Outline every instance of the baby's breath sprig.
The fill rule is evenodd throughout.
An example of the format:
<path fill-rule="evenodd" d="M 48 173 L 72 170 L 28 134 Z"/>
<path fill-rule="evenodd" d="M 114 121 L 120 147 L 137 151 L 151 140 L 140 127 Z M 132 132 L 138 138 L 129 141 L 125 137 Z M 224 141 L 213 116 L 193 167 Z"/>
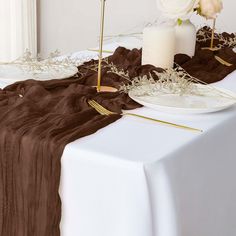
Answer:
<path fill-rule="evenodd" d="M 227 33 L 216 33 L 214 34 L 215 44 L 215 48 L 219 49 L 226 48 L 235 48 L 236 46 L 236 33 L 229 34 Z M 207 42 L 211 40 L 212 33 L 212 29 L 209 27 L 206 26 L 198 30 L 197 35 L 197 42 L 201 43 L 202 42 Z M 215 42 L 219 41 L 218 42 L 218 43 Z"/>

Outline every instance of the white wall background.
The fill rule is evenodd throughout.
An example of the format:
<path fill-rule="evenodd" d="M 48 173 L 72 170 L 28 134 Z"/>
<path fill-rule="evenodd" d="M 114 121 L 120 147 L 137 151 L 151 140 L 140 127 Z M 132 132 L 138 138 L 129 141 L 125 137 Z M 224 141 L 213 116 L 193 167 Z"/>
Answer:
<path fill-rule="evenodd" d="M 63 53 L 72 52 L 96 46 L 98 41 L 99 29 L 100 5 L 100 0 L 39 0 L 39 48 L 42 55 L 45 56 L 50 52 L 58 48 Z M 107 0 L 106 29 L 104 34 L 117 34 L 126 32 L 138 26 L 142 27 L 145 22 L 151 21 L 160 16 L 156 7 L 156 0 Z M 225 7 L 218 21 L 218 28 L 223 30 L 236 32 L 236 0 L 223 0 Z M 193 17 L 193 21 L 198 25 L 204 24 L 204 21 L 200 21 L 200 17 Z"/>
<path fill-rule="evenodd" d="M 99 32 L 100 4 L 100 0 L 40 0 L 40 50 L 43 55 L 54 49 L 59 49 L 62 53 L 85 49 L 88 47 L 92 47 L 97 45 Z M 155 7 L 155 0 L 107 0 L 106 24 L 105 34 L 117 34 L 129 30 L 138 25 L 142 24 L 143 22 L 152 20 L 157 15 Z"/>

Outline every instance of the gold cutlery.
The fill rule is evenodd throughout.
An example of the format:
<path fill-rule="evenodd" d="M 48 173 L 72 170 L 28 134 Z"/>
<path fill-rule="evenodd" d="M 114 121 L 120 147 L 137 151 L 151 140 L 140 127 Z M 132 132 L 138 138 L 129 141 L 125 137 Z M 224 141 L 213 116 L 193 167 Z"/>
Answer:
<path fill-rule="evenodd" d="M 173 123 L 165 121 L 152 118 L 136 114 L 132 113 L 118 113 L 110 111 L 98 103 L 94 100 L 89 100 L 88 103 L 91 107 L 95 109 L 99 114 L 108 116 L 111 115 L 118 114 L 116 115 L 127 116 L 132 116 L 144 119 L 151 121 L 157 122 L 161 124 L 168 125 L 177 128 L 179 128 L 192 131 L 199 132 L 203 132 L 202 130 L 186 126 Z"/>

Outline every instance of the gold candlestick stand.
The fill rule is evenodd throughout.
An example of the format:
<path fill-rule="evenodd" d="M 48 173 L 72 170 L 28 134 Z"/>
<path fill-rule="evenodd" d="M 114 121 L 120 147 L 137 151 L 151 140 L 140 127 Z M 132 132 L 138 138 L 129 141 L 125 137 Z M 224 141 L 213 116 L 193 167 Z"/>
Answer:
<path fill-rule="evenodd" d="M 203 47 L 202 50 L 206 50 L 217 51 L 219 50 L 219 48 L 215 48 L 214 45 L 215 30 L 216 26 L 216 19 L 213 20 L 213 24 L 211 38 L 210 46 L 208 47 Z"/>
<path fill-rule="evenodd" d="M 214 47 L 214 44 L 215 33 L 216 25 L 216 19 L 217 18 L 213 19 L 213 23 L 212 32 L 211 38 L 210 47 L 201 48 L 204 50 L 218 51 L 220 49 L 216 47 Z M 216 55 L 214 56 L 217 61 L 223 65 L 228 67 L 232 66 L 232 64 L 226 61 L 220 57 Z"/>
<path fill-rule="evenodd" d="M 97 91 L 100 92 L 116 92 L 117 90 L 116 88 L 105 86 L 101 86 L 102 72 L 102 67 L 103 53 L 103 49 L 104 33 L 105 15 L 105 8 L 106 0 L 101 0 L 101 13 L 100 30 L 100 36 L 99 51 L 99 55 L 98 70 L 97 87 Z"/>
<path fill-rule="evenodd" d="M 216 23 L 216 19 L 214 19 L 213 22 L 212 34 L 211 38 L 211 42 L 210 47 L 212 51 L 213 49 L 214 43 L 215 31 Z"/>

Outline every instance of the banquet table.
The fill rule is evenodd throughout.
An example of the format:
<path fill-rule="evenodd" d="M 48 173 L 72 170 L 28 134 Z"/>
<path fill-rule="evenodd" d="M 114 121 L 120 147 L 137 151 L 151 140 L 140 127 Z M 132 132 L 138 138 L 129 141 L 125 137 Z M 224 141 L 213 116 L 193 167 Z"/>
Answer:
<path fill-rule="evenodd" d="M 80 139 L 67 145 L 62 156 L 62 171 L 60 189 L 62 204 L 61 236 L 68 236 L 214 236 L 231 236 L 236 235 L 236 150 L 235 146 L 236 134 L 236 107 L 231 108 L 217 113 L 197 115 L 176 115 L 163 113 L 146 108 L 140 108 L 131 112 L 202 129 L 204 133 L 198 133 L 179 129 L 132 117 L 125 117 L 89 136 Z M 113 50 L 119 46 L 125 46 L 129 48 L 140 46 L 140 40 L 133 38 L 126 38 L 117 42 L 106 45 L 105 50 Z M 236 71 L 214 85 L 236 92 Z M 96 52 L 84 51 L 72 54 L 73 57 L 90 56 L 96 56 Z M 0 80 L 0 87 L 2 88 L 9 84 L 7 80 Z"/>

